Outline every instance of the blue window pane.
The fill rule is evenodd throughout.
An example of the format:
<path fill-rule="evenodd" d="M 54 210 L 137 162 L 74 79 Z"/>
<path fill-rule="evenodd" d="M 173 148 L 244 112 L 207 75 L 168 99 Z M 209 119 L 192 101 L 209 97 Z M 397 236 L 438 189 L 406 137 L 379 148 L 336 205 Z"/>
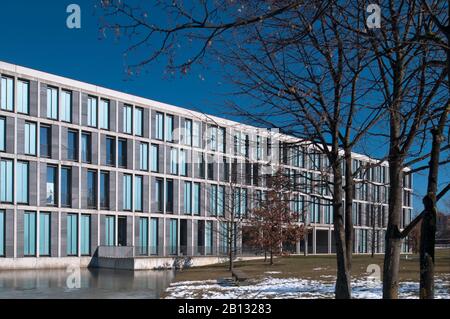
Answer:
<path fill-rule="evenodd" d="M 83 133 L 82 136 L 82 161 L 86 163 L 90 163 L 91 161 L 91 134 L 87 133 Z"/>
<path fill-rule="evenodd" d="M 200 213 L 200 184 L 198 183 L 194 183 L 193 188 L 193 214 L 195 215 L 199 215 Z"/>
<path fill-rule="evenodd" d="M 109 129 L 109 101 L 105 100 L 101 100 L 100 103 L 100 128 L 103 129 Z"/>
<path fill-rule="evenodd" d="M 91 223 L 90 219 L 90 215 L 81 215 L 80 220 L 80 251 L 81 255 L 90 255 L 90 227 Z"/>
<path fill-rule="evenodd" d="M 164 114 L 160 113 L 156 113 L 155 126 L 155 138 L 158 139 L 162 140 L 164 137 Z"/>
<path fill-rule="evenodd" d="M 138 211 L 142 211 L 143 207 L 143 195 L 142 197 L 143 189 L 143 180 L 142 176 L 135 176 L 135 210 Z"/>
<path fill-rule="evenodd" d="M 178 241 L 178 220 L 174 219 L 171 219 L 170 221 L 169 236 L 169 254 L 175 255 L 176 253 L 177 255 Z"/>
<path fill-rule="evenodd" d="M 13 111 L 14 109 L 14 80 L 11 78 L 2 76 L 1 79 L 1 100 L 0 105 L 1 103 L 1 109 L 9 111 Z"/>
<path fill-rule="evenodd" d="M 72 194 L 71 193 L 71 169 L 65 167 L 61 169 L 61 205 L 66 207 L 70 207 L 71 205 Z"/>
<path fill-rule="evenodd" d="M 151 237 L 150 238 L 150 253 L 153 255 L 157 255 L 158 253 L 158 219 L 156 218 L 151 218 L 150 233 Z"/>
<path fill-rule="evenodd" d="M 67 158 L 70 160 L 77 160 L 78 158 L 78 133 L 75 131 L 68 131 L 68 135 L 67 136 L 68 140 L 67 151 Z"/>
<path fill-rule="evenodd" d="M 185 182 L 184 185 L 184 213 L 187 214 L 191 214 L 192 210 L 191 204 L 192 192 L 191 188 L 192 186 L 191 182 Z"/>
<path fill-rule="evenodd" d="M 71 92 L 67 91 L 61 91 L 61 101 L 62 105 L 61 110 L 61 120 L 67 122 L 71 122 L 72 120 L 72 96 Z"/>
<path fill-rule="evenodd" d="M 9 160 L 1 160 L 0 165 L 0 201 L 5 202 L 12 202 L 13 200 L 13 161 Z"/>
<path fill-rule="evenodd" d="M 77 255 L 78 253 L 78 215 L 74 214 L 68 214 L 67 217 L 67 255 Z"/>
<path fill-rule="evenodd" d="M 40 213 L 39 216 L 40 216 L 39 225 L 39 252 L 40 256 L 50 256 L 50 226 L 51 224 L 50 213 Z"/>
<path fill-rule="evenodd" d="M 4 211 L 0 211 L 0 256 L 4 256 L 5 254 L 5 241 L 4 243 L 5 235 L 5 213 Z"/>
<path fill-rule="evenodd" d="M 173 137 L 174 121 L 174 117 L 171 115 L 166 115 L 166 141 L 173 141 Z"/>
<path fill-rule="evenodd" d="M 87 103 L 87 122 L 88 126 L 96 127 L 97 125 L 97 99 L 92 97 L 89 97 Z"/>
<path fill-rule="evenodd" d="M 132 107 L 127 105 L 124 105 L 123 108 L 123 132 L 129 134 L 133 133 L 132 132 Z"/>
<path fill-rule="evenodd" d="M 97 175 L 96 171 L 88 171 L 87 174 L 87 189 L 88 193 L 87 200 L 87 204 L 89 208 L 96 208 L 97 206 Z"/>
<path fill-rule="evenodd" d="M 29 112 L 29 83 L 26 81 L 19 80 L 17 84 L 17 110 L 18 112 L 28 114 Z"/>
<path fill-rule="evenodd" d="M 105 219 L 105 245 L 108 246 L 114 246 L 115 244 L 115 217 L 113 216 L 106 216 Z"/>
<path fill-rule="evenodd" d="M 148 218 L 144 217 L 140 217 L 142 218 L 139 218 L 139 251 L 141 255 L 147 255 L 148 253 Z"/>
<path fill-rule="evenodd" d="M 140 143 L 140 160 L 139 162 L 140 166 L 140 170 L 144 170 L 147 171 L 148 169 L 148 144 L 146 143 Z"/>
<path fill-rule="evenodd" d="M 124 173 L 123 178 L 123 209 L 126 210 L 131 210 L 132 208 L 132 176 Z"/>
<path fill-rule="evenodd" d="M 139 136 L 142 136 L 143 134 L 143 109 L 139 108 L 135 108 L 135 134 Z"/>
<path fill-rule="evenodd" d="M 46 199 L 47 197 L 46 203 L 49 205 L 56 205 L 57 203 L 57 171 L 56 167 L 51 166 L 47 166 L 47 173 L 46 194 Z"/>
<path fill-rule="evenodd" d="M 29 190 L 28 183 L 28 163 L 26 162 L 17 162 L 16 172 L 17 176 L 16 175 L 17 190 L 16 195 L 17 193 L 17 202 L 23 204 L 27 204 L 28 202 L 28 188 Z"/>
<path fill-rule="evenodd" d="M 58 89 L 50 87 L 47 87 L 47 118 L 54 119 L 58 119 Z"/>
<path fill-rule="evenodd" d="M 25 154 L 32 155 L 36 155 L 36 124 L 34 123 L 30 123 L 26 122 L 24 127 L 25 133 Z"/>
<path fill-rule="evenodd" d="M 6 143 L 6 123 L 5 118 L 0 118 L 0 151 L 5 151 Z"/>
<path fill-rule="evenodd" d="M 36 213 L 34 212 L 28 212 L 24 213 L 24 255 L 27 256 L 35 256 L 36 254 Z"/>
<path fill-rule="evenodd" d="M 159 149 L 158 145 L 154 144 L 152 144 L 151 147 L 151 171 L 154 172 L 158 172 L 158 165 Z"/>

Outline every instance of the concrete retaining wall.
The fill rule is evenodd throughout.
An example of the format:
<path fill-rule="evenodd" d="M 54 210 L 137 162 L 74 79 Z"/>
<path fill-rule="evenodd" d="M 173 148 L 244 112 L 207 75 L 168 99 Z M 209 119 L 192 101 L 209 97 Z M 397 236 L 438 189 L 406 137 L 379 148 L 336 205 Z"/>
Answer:
<path fill-rule="evenodd" d="M 51 269 L 63 269 L 69 267 L 73 267 L 88 268 L 86 267 L 132 270 L 145 270 L 158 269 L 181 268 L 185 268 L 203 266 L 227 262 L 227 258 L 215 256 L 200 256 L 196 257 L 150 257 L 128 258 L 114 258 L 80 257 L 42 257 L 36 258 L 32 257 L 20 258 L 0 258 L 0 270 Z M 259 259 L 264 257 L 238 257 L 236 261 L 246 260 Z"/>
<path fill-rule="evenodd" d="M 0 258 L 0 270 L 13 270 L 36 269 L 63 269 L 69 267 L 76 267 L 85 268 L 89 266 L 92 260 L 92 257 L 59 257 L 61 258 L 53 257 L 23 257 L 21 258 Z"/>

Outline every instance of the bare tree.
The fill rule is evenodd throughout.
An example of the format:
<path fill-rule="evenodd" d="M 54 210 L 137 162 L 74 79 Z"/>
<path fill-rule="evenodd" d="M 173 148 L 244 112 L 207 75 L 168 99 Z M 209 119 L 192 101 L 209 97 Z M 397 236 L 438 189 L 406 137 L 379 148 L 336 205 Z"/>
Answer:
<path fill-rule="evenodd" d="M 250 230 L 254 235 L 253 239 L 255 244 L 264 248 L 264 250 L 269 252 L 270 256 L 270 264 L 273 265 L 273 256 L 282 252 L 282 247 L 283 243 L 295 243 L 304 237 L 304 226 L 297 223 L 299 217 L 290 210 L 290 200 L 292 190 L 290 186 L 290 181 L 279 168 L 270 179 L 270 186 L 264 197 L 256 207 L 252 210 L 248 220 Z"/>

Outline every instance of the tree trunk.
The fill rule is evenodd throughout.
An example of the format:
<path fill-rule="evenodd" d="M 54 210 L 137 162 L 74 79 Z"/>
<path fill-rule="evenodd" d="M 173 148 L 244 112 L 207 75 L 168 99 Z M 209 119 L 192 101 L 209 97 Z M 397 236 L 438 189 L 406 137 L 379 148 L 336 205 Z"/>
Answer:
<path fill-rule="evenodd" d="M 383 273 L 383 299 L 398 299 L 398 277 L 400 258 L 401 247 L 400 228 L 400 219 L 402 212 L 402 188 L 403 170 L 401 158 L 397 154 L 390 157 L 389 164 L 390 187 L 389 190 L 389 212 L 388 223 L 386 233 L 386 238 L 385 253 Z"/>
<path fill-rule="evenodd" d="M 435 194 L 429 193 L 423 200 L 426 212 L 422 221 L 421 228 L 420 251 L 420 299 L 434 299 L 434 282 L 435 244 L 436 222 L 436 199 Z"/>
<path fill-rule="evenodd" d="M 273 251 L 271 248 L 270 253 L 270 265 L 273 265 Z"/>
<path fill-rule="evenodd" d="M 425 212 L 421 227 L 420 250 L 420 299 L 434 299 L 434 269 L 436 222 L 436 197 L 438 182 L 439 163 L 441 143 L 443 139 L 442 134 L 447 118 L 447 112 L 449 107 L 448 105 L 441 116 L 439 127 L 432 129 L 432 135 L 433 139 L 429 167 L 427 194 L 423 200 Z"/>
<path fill-rule="evenodd" d="M 267 260 L 267 251 L 265 248 L 264 253 L 264 262 L 268 261 Z"/>
<path fill-rule="evenodd" d="M 347 269 L 350 274 L 352 265 L 353 239 L 353 224 L 352 215 L 354 192 L 353 188 L 354 184 L 353 174 L 352 170 L 352 166 L 351 149 L 345 147 L 345 212 L 345 235 L 346 255 L 346 259 Z"/>
<path fill-rule="evenodd" d="M 336 299 L 347 299 L 351 298 L 350 273 L 347 267 L 345 237 L 346 236 L 344 227 L 343 204 L 342 198 L 343 194 L 342 187 L 342 174 L 340 162 L 338 158 L 337 146 L 333 155 L 334 158 L 332 162 L 334 178 L 333 179 L 333 201 L 334 223 L 334 227 L 336 246 L 337 270 L 337 275 L 335 291 L 335 295 Z"/>

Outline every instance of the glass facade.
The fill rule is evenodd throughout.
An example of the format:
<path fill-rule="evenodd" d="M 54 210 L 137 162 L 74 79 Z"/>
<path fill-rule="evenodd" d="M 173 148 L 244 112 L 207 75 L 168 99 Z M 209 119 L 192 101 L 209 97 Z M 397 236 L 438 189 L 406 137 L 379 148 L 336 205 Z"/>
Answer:
<path fill-rule="evenodd" d="M 13 201 L 13 161 L 11 160 L 2 159 L 0 162 L 0 202 L 12 203 Z"/>
<path fill-rule="evenodd" d="M 99 114 L 99 128 L 102 129 L 109 130 L 109 124 L 110 108 L 110 104 L 108 100 L 101 99 L 100 101 Z"/>
<path fill-rule="evenodd" d="M 91 240 L 90 236 L 91 222 L 91 216 L 82 214 L 81 216 L 80 214 L 80 254 L 83 255 L 90 255 L 91 251 Z"/>
<path fill-rule="evenodd" d="M 34 212 L 25 212 L 24 215 L 24 256 L 35 256 L 36 254 L 36 213 Z"/>
<path fill-rule="evenodd" d="M 39 255 L 42 256 L 50 256 L 50 236 L 51 226 L 50 228 L 51 222 L 51 215 L 50 213 L 46 213 L 40 212 L 39 215 Z"/>
<path fill-rule="evenodd" d="M 0 255 L 1 257 L 5 256 L 5 216 L 5 212 L 4 210 L 0 210 Z"/>
<path fill-rule="evenodd" d="M 57 168 L 54 166 L 47 165 L 47 205 L 49 205 L 53 206 L 58 204 L 58 177 Z"/>
<path fill-rule="evenodd" d="M 154 172 L 158 172 L 159 170 L 158 160 L 159 156 L 159 146 L 156 144 L 152 144 L 151 147 L 151 171 Z"/>
<path fill-rule="evenodd" d="M 136 175 L 135 178 L 135 211 L 143 211 L 143 177 L 141 176 Z"/>
<path fill-rule="evenodd" d="M 41 125 L 40 128 L 40 156 L 43 157 L 51 157 L 51 148 L 52 150 L 51 143 L 51 127 L 49 126 Z"/>
<path fill-rule="evenodd" d="M 137 107 L 135 108 L 134 117 L 134 127 L 135 135 L 139 136 L 143 136 L 143 113 L 144 113 L 142 108 Z"/>
<path fill-rule="evenodd" d="M 186 247 L 192 244 L 192 229 L 197 232 L 197 245 L 203 248 L 194 251 L 203 254 L 214 253 L 224 239 L 213 232 L 221 226 L 212 222 L 211 216 L 221 217 L 230 211 L 243 218 L 257 203 L 253 201 L 253 195 L 261 203 L 266 192 L 266 179 L 259 179 L 271 147 L 287 166 L 282 169 L 301 190 L 290 195 L 290 208 L 302 223 L 303 211 L 312 224 L 320 230 L 333 227 L 333 212 L 329 189 L 321 186 L 318 180 L 325 180 L 318 169 L 329 167 L 326 157 L 306 145 L 291 145 L 278 140 L 275 134 L 271 140 L 262 129 L 252 132 L 249 127 L 229 126 L 229 122 L 196 117 L 188 111 L 171 107 L 163 108 L 159 104 L 144 105 L 144 100 L 128 99 L 126 95 L 113 96 L 113 92 L 98 88 L 93 92 L 89 86 L 76 88 L 76 82 L 63 82 L 60 86 L 46 77 L 38 80 L 34 77 L 22 78 L 27 73 L 13 76 L 1 75 L 0 161 L 0 255 L 23 256 L 22 245 L 26 248 L 28 256 L 91 255 L 95 245 L 137 245 L 141 254 L 187 254 Z M 356 186 L 353 218 L 355 226 L 355 252 L 371 251 L 370 227 L 374 222 L 370 214 L 375 201 L 380 212 L 375 219 L 376 226 L 385 227 L 387 222 L 389 177 L 387 166 L 371 168 L 357 177 L 371 181 Z M 403 211 L 399 228 L 405 227 L 411 220 L 413 195 L 411 175 L 406 174 L 403 181 Z M 368 162 L 363 156 L 353 160 L 353 168 L 363 167 Z M 230 180 L 238 184 L 232 189 L 224 184 Z M 27 249 L 21 240 L 27 234 Z M 22 217 L 27 218 L 26 227 L 22 227 Z M 240 159 L 233 157 L 233 141 L 235 153 Z M 30 212 L 24 214 L 26 204 Z M 367 228 L 368 234 L 358 230 Z"/>
<path fill-rule="evenodd" d="M 173 142 L 174 138 L 173 139 L 174 121 L 174 117 L 171 115 L 166 114 L 166 141 Z"/>
<path fill-rule="evenodd" d="M 155 118 L 155 138 L 159 140 L 163 140 L 164 138 L 164 114 L 162 113 L 157 112 Z"/>
<path fill-rule="evenodd" d="M 71 123 L 72 121 L 72 93 L 68 91 L 62 90 L 61 93 L 61 120 L 67 122 Z"/>
<path fill-rule="evenodd" d="M 29 196 L 29 164 L 28 162 L 24 162 L 18 161 L 16 167 L 16 197 L 17 203 L 24 204 L 28 204 Z"/>
<path fill-rule="evenodd" d="M 29 83 L 28 81 L 18 80 L 17 83 L 17 111 L 20 113 L 29 114 Z"/>
<path fill-rule="evenodd" d="M 92 154 L 91 150 L 92 146 L 91 141 L 91 134 L 86 132 L 83 132 L 81 138 L 81 158 L 83 162 L 87 163 L 91 163 L 92 157 L 91 153 Z"/>
<path fill-rule="evenodd" d="M 139 251 L 140 255 L 147 255 L 148 253 L 148 218 L 146 217 L 140 217 L 139 220 Z"/>
<path fill-rule="evenodd" d="M 24 129 L 25 137 L 25 154 L 30 155 L 36 155 L 36 142 L 37 138 L 36 133 L 36 123 L 26 122 L 25 125 Z"/>
<path fill-rule="evenodd" d="M 153 255 L 157 255 L 158 253 L 158 218 L 151 218 L 150 221 L 150 254 Z"/>
<path fill-rule="evenodd" d="M 132 134 L 132 106 L 126 105 L 124 105 L 123 108 L 123 132 L 128 134 Z"/>
<path fill-rule="evenodd" d="M 77 161 L 78 159 L 78 132 L 73 130 L 69 130 L 67 135 L 68 139 L 67 144 L 67 158 L 70 160 Z"/>
<path fill-rule="evenodd" d="M 108 246 L 115 246 L 115 217 L 113 216 L 105 216 L 105 245 Z"/>
<path fill-rule="evenodd" d="M 56 88 L 51 87 L 47 87 L 47 118 L 57 120 L 58 118 L 58 89 Z"/>
<path fill-rule="evenodd" d="M 97 105 L 97 98 L 93 97 L 88 97 L 87 102 L 87 125 L 93 127 L 97 127 L 97 112 L 98 114 Z"/>
<path fill-rule="evenodd" d="M 192 183 L 190 182 L 184 182 L 184 213 L 187 214 L 191 214 L 192 212 Z"/>
<path fill-rule="evenodd" d="M 169 224 L 169 254 L 172 255 L 176 255 L 178 250 L 178 220 L 176 219 L 170 219 Z"/>
<path fill-rule="evenodd" d="M 67 248 L 66 252 L 68 256 L 74 256 L 78 255 L 78 215 L 76 214 L 67 214 L 67 239 L 66 243 L 67 245 L 66 249 Z"/>
<path fill-rule="evenodd" d="M 144 171 L 148 171 L 148 144 L 143 142 L 142 141 L 139 145 L 139 169 Z"/>
<path fill-rule="evenodd" d="M 71 189 L 72 183 L 71 168 L 69 167 L 62 167 L 61 170 L 61 191 L 60 189 L 61 206 L 67 207 L 71 207 L 72 198 L 72 194 Z"/>
<path fill-rule="evenodd" d="M 3 76 L 1 78 L 1 92 L 0 99 L 1 97 L 0 103 L 2 111 L 3 110 L 9 111 L 13 111 L 14 109 L 14 79 L 9 77 Z"/>
<path fill-rule="evenodd" d="M 97 171 L 92 170 L 88 170 L 87 173 L 87 188 L 86 188 L 88 193 L 87 196 L 87 207 L 90 208 L 96 209 L 97 207 Z"/>
<path fill-rule="evenodd" d="M 123 174 L 123 210 L 131 210 L 132 208 L 132 175 L 127 174 Z"/>
<path fill-rule="evenodd" d="M 0 151 L 5 151 L 6 147 L 6 121 L 4 117 L 0 117 Z"/>
<path fill-rule="evenodd" d="M 105 171 L 102 171 L 100 175 L 100 208 L 103 209 L 109 209 L 109 177 L 109 172 Z"/>

